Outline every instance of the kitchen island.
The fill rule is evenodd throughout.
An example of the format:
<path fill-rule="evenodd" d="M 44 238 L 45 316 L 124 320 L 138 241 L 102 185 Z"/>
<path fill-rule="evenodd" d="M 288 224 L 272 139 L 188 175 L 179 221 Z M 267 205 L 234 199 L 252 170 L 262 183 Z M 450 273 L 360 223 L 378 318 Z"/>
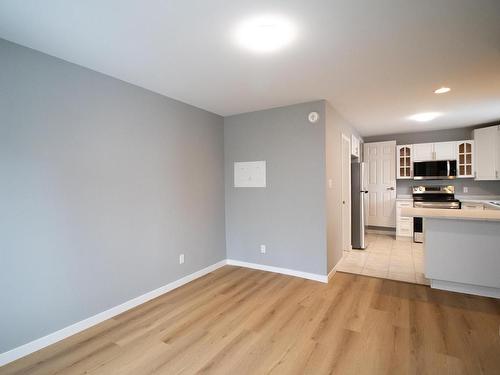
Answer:
<path fill-rule="evenodd" d="M 402 209 L 402 215 L 409 217 L 424 217 L 424 272 L 433 288 L 491 297 L 500 298 L 500 210 L 458 210 L 427 208 L 415 208 L 410 207 Z"/>

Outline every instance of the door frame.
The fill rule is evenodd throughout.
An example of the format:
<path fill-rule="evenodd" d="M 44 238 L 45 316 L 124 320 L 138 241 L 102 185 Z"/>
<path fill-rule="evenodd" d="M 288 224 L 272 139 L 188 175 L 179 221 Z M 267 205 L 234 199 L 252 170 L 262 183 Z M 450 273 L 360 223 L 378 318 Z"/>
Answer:
<path fill-rule="evenodd" d="M 347 251 L 352 250 L 352 244 L 351 207 L 351 139 L 343 133 L 341 135 L 341 187 L 340 191 L 341 199 L 341 225 L 342 247 L 342 251 Z M 343 197 L 343 189 L 346 177 L 347 179 L 347 197 Z M 347 159 L 344 164 L 344 140 L 347 147 Z M 345 233 L 344 223 L 344 219 L 347 219 L 348 224 L 347 233 Z M 344 218 L 347 213 L 348 218 Z M 345 239 L 346 234 L 349 238 Z M 348 245 L 346 249 L 344 245 Z M 345 200 L 346 204 L 343 203 Z"/>

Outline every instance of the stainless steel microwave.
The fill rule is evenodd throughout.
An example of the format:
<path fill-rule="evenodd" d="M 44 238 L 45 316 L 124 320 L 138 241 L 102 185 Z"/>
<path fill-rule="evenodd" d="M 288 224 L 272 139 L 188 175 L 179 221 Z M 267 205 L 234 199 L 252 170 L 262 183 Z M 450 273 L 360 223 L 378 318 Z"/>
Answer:
<path fill-rule="evenodd" d="M 413 162 L 413 172 L 415 180 L 432 179 L 452 179 L 456 178 L 457 173 L 457 169 L 456 160 L 438 160 L 440 161 L 435 161 Z"/>

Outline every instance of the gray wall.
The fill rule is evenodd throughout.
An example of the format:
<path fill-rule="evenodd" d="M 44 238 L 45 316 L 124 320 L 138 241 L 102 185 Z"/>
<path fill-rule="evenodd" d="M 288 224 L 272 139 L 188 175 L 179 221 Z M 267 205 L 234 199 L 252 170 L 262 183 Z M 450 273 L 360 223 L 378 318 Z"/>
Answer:
<path fill-rule="evenodd" d="M 326 105 L 326 136 L 325 140 L 326 160 L 326 178 L 327 222 L 327 254 L 328 272 L 331 271 L 341 258 L 343 254 L 342 241 L 342 191 L 341 187 L 342 181 L 342 133 L 350 139 L 353 134 L 359 137 L 359 135 L 354 127 L 349 123 L 327 102 Z M 328 180 L 332 181 L 331 189 L 328 184 Z"/>
<path fill-rule="evenodd" d="M 267 265 L 326 275 L 326 253 L 325 146 L 325 101 L 314 102 L 226 117 L 224 121 L 226 194 L 226 241 L 228 258 Z M 256 161 L 267 160 L 267 188 L 233 188 L 233 163 L 237 161 Z M 308 123 L 307 116 L 310 111 L 320 112 L 320 121 L 315 124 Z M 267 254 L 260 254 L 259 244 L 266 244 Z"/>
<path fill-rule="evenodd" d="M 412 133 L 397 134 L 381 136 L 366 137 L 364 142 L 375 142 L 391 140 L 396 140 L 397 144 L 411 144 L 433 142 L 458 141 L 459 140 L 472 139 L 472 130 L 477 127 L 488 126 L 485 124 L 472 127 Z M 500 181 L 476 181 L 472 179 L 458 179 L 454 181 L 425 181 L 424 184 L 429 185 L 436 185 L 450 184 L 455 186 L 456 195 L 500 195 Z M 397 180 L 397 194 L 411 194 L 411 187 L 415 185 L 421 185 L 423 181 L 403 180 Z M 468 193 L 463 192 L 463 187 L 468 187 Z"/>
<path fill-rule="evenodd" d="M 223 121 L 221 117 L 46 55 L 0 40 L 0 211 L 0 353 L 103 311 L 203 268 L 225 258 L 224 216 Z M 186 264 L 178 265 L 178 253 L 185 253 Z"/>
<path fill-rule="evenodd" d="M 455 186 L 455 195 L 472 196 L 484 195 L 491 196 L 500 196 L 500 181 L 477 181 L 468 178 L 466 179 L 458 179 L 450 181 L 444 181 L 440 180 L 432 181 L 427 181 L 397 180 L 397 194 L 412 194 L 411 190 L 412 186 L 425 184 L 426 185 L 440 185 L 449 184 Z M 468 187 L 468 192 L 466 193 L 462 191 L 464 187 Z"/>
<path fill-rule="evenodd" d="M 472 126 L 467 128 L 448 129 L 442 130 L 430 131 L 409 133 L 405 133 L 385 135 L 366 137 L 364 139 L 366 143 L 373 142 L 380 142 L 390 140 L 395 140 L 398 145 L 402 144 L 425 143 L 447 141 L 455 141 L 472 139 Z"/>

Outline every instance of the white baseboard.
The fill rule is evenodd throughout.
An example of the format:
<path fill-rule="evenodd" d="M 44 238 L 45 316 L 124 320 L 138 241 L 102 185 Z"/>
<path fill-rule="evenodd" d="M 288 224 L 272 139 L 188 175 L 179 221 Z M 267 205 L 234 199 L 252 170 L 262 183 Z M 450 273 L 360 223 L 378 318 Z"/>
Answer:
<path fill-rule="evenodd" d="M 227 264 L 237 266 L 254 269 L 277 273 L 308 279 L 325 283 L 328 283 L 328 276 L 289 269 L 284 268 L 265 265 L 260 264 L 241 261 L 231 259 L 227 259 Z"/>
<path fill-rule="evenodd" d="M 227 264 L 226 260 L 221 261 L 154 290 L 137 297 L 105 311 L 69 326 L 43 337 L 30 342 L 6 352 L 0 354 L 0 366 L 4 365 L 41 349 L 82 331 L 113 317 L 137 306 L 168 292 L 207 274 Z"/>
<path fill-rule="evenodd" d="M 339 260 L 328 274 L 328 282 L 334 276 L 337 271 L 337 268 L 340 263 L 344 257 L 345 253 L 344 251 L 343 254 L 340 260 Z M 352 246 L 351 249 L 352 251 Z"/>
<path fill-rule="evenodd" d="M 396 233 L 396 228 L 387 228 L 387 230 L 375 229 L 366 228 L 366 233 L 374 234 L 389 235 L 395 235 Z"/>
<path fill-rule="evenodd" d="M 80 332 L 115 316 L 188 283 L 220 268 L 227 264 L 237 266 L 284 274 L 326 283 L 328 283 L 329 277 L 333 276 L 332 271 L 328 276 L 277 267 L 226 259 L 170 283 L 159 288 L 149 292 L 81 321 L 6 352 L 0 354 L 0 367 L 39 350 Z"/>
<path fill-rule="evenodd" d="M 455 282 L 431 279 L 430 286 L 432 288 L 455 292 L 494 298 L 500 299 L 500 288 L 481 286 L 476 285 L 459 283 Z"/>

